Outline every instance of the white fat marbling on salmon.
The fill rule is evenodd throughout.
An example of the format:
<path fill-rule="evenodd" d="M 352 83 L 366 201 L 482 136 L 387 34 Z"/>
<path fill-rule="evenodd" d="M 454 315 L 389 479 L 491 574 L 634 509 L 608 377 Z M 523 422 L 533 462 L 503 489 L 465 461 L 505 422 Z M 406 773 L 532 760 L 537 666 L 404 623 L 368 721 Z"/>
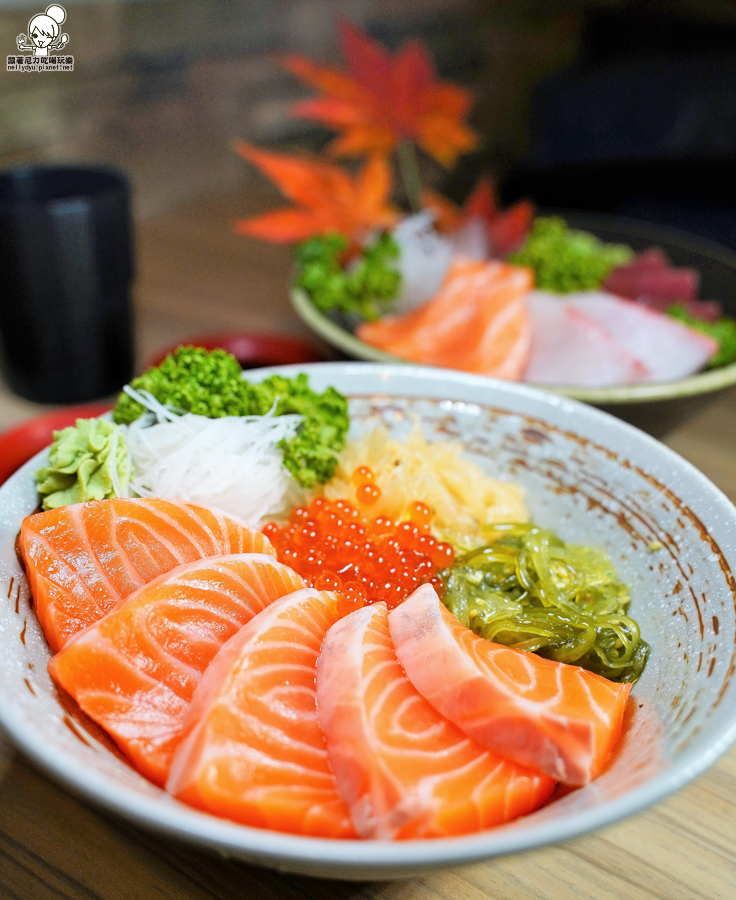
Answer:
<path fill-rule="evenodd" d="M 317 666 L 317 695 L 320 727 L 325 735 L 331 767 L 341 794 L 347 802 L 356 831 L 363 837 L 381 839 L 432 837 L 465 833 L 495 825 L 532 810 L 546 799 L 553 786 L 552 780 L 502 759 L 470 739 L 426 702 L 408 681 L 396 657 L 389 637 L 386 604 L 378 603 L 352 613 L 328 630 Z"/>
<path fill-rule="evenodd" d="M 238 554 L 229 556 L 196 560 L 165 574 L 139 589 L 104 617 L 70 639 L 50 663 L 51 676 L 74 697 L 85 712 L 105 729 L 146 775 L 161 784 L 165 778 L 193 694 L 206 668 L 227 640 L 273 601 L 304 586 L 301 577 L 268 554 Z"/>
<path fill-rule="evenodd" d="M 140 499 L 118 498 L 77 504 L 27 517 L 22 525 L 20 544 L 40 622 L 52 650 L 59 650 L 72 635 L 98 619 L 143 585 L 178 566 L 201 558 L 248 552 L 275 553 L 268 540 L 241 520 L 208 507 L 161 499 Z"/>
<path fill-rule="evenodd" d="M 196 690 L 184 729 L 185 735 L 173 763 L 166 787 L 171 793 L 201 808 L 247 823 L 312 834 L 352 836 L 347 809 L 336 788 L 318 718 L 314 672 L 324 635 L 337 618 L 334 596 L 305 588 L 282 598 L 256 616 L 221 648 Z"/>
<path fill-rule="evenodd" d="M 558 780 L 575 785 L 587 783 L 598 774 L 619 735 L 630 685 L 616 684 L 575 666 L 559 663 L 488 642 L 460 624 L 440 602 L 432 586 L 423 586 L 389 615 L 389 627 L 400 663 L 415 688 L 440 712 L 481 744 L 515 762 L 537 768 Z"/>

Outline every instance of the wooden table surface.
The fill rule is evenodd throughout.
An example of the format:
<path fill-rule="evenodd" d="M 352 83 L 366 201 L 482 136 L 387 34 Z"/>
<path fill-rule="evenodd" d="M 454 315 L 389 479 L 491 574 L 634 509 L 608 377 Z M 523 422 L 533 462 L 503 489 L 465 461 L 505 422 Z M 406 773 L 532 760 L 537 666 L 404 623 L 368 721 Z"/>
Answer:
<path fill-rule="evenodd" d="M 736 750 L 732 750 L 704 775 L 676 795 L 645 812 L 590 835 L 522 855 L 403 881 L 376 883 L 331 882 L 281 874 L 227 860 L 154 836 L 86 805 L 51 782 L 18 754 L 0 749 L 0 898 L 92 900 L 206 900 L 343 900 L 363 898 L 378 900 L 487 900 L 734 900 L 736 891 Z M 248 197 L 228 194 L 139 226 L 138 318 L 141 360 L 150 359 L 157 349 L 186 336 L 209 331 L 240 329 L 305 333 L 285 299 L 290 252 L 232 236 L 227 225 L 234 216 L 261 208 L 271 196 L 250 193 Z M 736 500 L 736 395 L 732 392 L 668 437 L 666 443 L 705 472 L 731 499 Z M 16 398 L 0 385 L 0 430 L 39 411 L 39 407 Z"/>

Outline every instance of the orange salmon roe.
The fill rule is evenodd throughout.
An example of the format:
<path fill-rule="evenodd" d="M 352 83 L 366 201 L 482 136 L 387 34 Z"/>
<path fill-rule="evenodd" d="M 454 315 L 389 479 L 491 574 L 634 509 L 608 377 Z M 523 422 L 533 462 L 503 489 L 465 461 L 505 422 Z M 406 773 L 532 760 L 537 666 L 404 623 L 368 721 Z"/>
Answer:
<path fill-rule="evenodd" d="M 372 506 L 380 499 L 381 493 L 379 486 L 369 483 L 363 483 L 357 487 L 356 496 L 360 504 L 364 506 Z"/>
<path fill-rule="evenodd" d="M 371 469 L 366 466 L 360 466 L 353 471 L 351 478 L 353 485 L 357 488 L 364 484 L 372 483 L 374 480 L 374 475 Z"/>
<path fill-rule="evenodd" d="M 429 532 L 433 512 L 427 505 L 418 501 L 409 506 L 409 520 L 396 523 L 384 516 L 369 520 L 360 510 L 346 500 L 329 501 L 318 497 L 308 507 L 300 507 L 292 511 L 287 525 L 281 527 L 271 521 L 262 529 L 276 547 L 279 559 L 299 573 L 310 586 L 341 593 L 340 611 L 346 613 L 367 604 L 384 600 L 391 609 L 397 606 L 421 584 L 430 582 L 442 597 L 444 584 L 438 572 L 454 562 L 454 548 L 448 543 L 440 542 Z M 373 473 L 361 465 L 352 475 L 361 506 L 369 506 L 360 493 L 376 492 L 374 503 L 380 496 L 380 489 L 373 482 Z"/>

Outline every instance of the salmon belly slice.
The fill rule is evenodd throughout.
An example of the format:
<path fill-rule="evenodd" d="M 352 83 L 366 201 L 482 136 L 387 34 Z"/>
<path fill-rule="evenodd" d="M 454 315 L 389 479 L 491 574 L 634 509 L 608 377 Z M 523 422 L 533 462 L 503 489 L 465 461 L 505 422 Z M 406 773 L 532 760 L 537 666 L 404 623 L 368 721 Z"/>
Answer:
<path fill-rule="evenodd" d="M 203 673 L 224 643 L 252 618 L 277 599 L 305 586 L 303 580 L 292 570 L 266 554 L 242 554 L 194 561 L 169 572 L 141 588 L 114 610 L 73 637 L 48 663 L 52 679 L 76 700 L 82 710 L 107 731 L 142 774 L 159 785 L 164 785 L 194 691 Z"/>
<path fill-rule="evenodd" d="M 452 265 L 437 295 L 419 308 L 403 316 L 387 316 L 375 323 L 362 323 L 357 332 L 359 338 L 388 352 L 416 362 L 457 369 L 513 380 L 520 378 L 525 368 L 531 347 L 531 328 L 525 298 L 534 283 L 530 270 L 496 261 L 484 262 L 457 259 Z"/>
<path fill-rule="evenodd" d="M 424 585 L 388 615 L 390 631 L 399 661 L 414 686 L 435 708 L 481 744 L 515 762 L 537 769 L 568 785 L 584 785 L 594 778 L 601 770 L 620 735 L 624 711 L 631 684 L 617 684 L 576 666 L 557 662 L 489 642 L 465 627 L 446 609 L 431 586 Z"/>
<path fill-rule="evenodd" d="M 244 521 L 212 508 L 173 500 L 120 498 L 76 504 L 29 516 L 22 522 L 20 546 L 38 617 L 52 652 L 60 650 L 71 636 L 99 619 L 141 586 L 185 563 L 203 558 L 238 553 L 275 553 L 267 538 Z"/>
<path fill-rule="evenodd" d="M 229 640 L 210 665 L 195 694 L 185 728 L 186 736 L 177 751 L 166 788 L 181 800 L 216 815 L 254 826 L 307 835 L 329 837 L 355 837 L 346 804 L 339 794 L 330 768 L 325 742 L 318 723 L 314 669 L 325 634 L 337 619 L 336 595 L 305 588 L 272 604 Z"/>
<path fill-rule="evenodd" d="M 441 837 L 469 833 L 500 824 L 536 809 L 552 793 L 554 779 L 501 758 L 470 738 L 423 699 L 404 674 L 390 639 L 386 604 L 378 603 L 355 611 L 332 626 L 327 633 L 317 667 L 317 696 L 320 725 L 326 739 L 329 758 L 339 790 L 348 803 L 354 825 L 360 837 L 381 839 Z"/>

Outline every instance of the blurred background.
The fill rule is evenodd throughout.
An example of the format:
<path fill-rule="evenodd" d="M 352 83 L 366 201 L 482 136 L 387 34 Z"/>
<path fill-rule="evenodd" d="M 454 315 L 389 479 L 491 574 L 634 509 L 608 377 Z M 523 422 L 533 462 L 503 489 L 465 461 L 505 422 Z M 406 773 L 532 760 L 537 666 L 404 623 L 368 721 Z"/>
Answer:
<path fill-rule="evenodd" d="M 346 16 L 393 50 L 413 36 L 426 41 L 441 76 L 473 89 L 475 101 L 470 121 L 482 138 L 482 147 L 463 160 L 451 177 L 438 167 L 424 174 L 455 200 L 462 200 L 481 171 L 493 173 L 505 202 L 528 195 L 542 205 L 607 211 L 685 228 L 736 247 L 736 4 L 729 0 L 669 0 L 662 2 L 607 0 L 169 0 L 68 0 L 65 26 L 75 63 L 74 73 L 23 73 L 0 70 L 0 167 L 32 162 L 101 162 L 122 168 L 132 180 L 138 240 L 137 318 L 140 359 L 200 327 L 204 302 L 210 330 L 240 328 L 273 330 L 275 314 L 281 331 L 307 334 L 288 304 L 286 283 L 291 251 L 233 235 L 231 219 L 263 210 L 278 201 L 278 192 L 231 150 L 236 137 L 273 149 L 322 148 L 331 134 L 287 114 L 291 101 L 314 94 L 278 66 L 277 54 L 292 50 L 321 61 L 340 63 L 335 23 Z M 45 3 L 28 0 L 5 0 L 0 6 L 0 46 L 5 54 L 15 51 L 15 38 Z"/>
<path fill-rule="evenodd" d="M 486 141 L 481 158 L 472 160 L 475 169 L 485 162 L 503 174 L 528 153 L 532 93 L 545 78 L 568 68 L 581 58 L 586 17 L 607 7 L 596 3 L 572 5 L 554 0 L 252 0 L 163 0 L 71 2 L 64 28 L 71 36 L 67 51 L 75 57 L 75 72 L 30 76 L 2 71 L 0 113 L 0 162 L 4 165 L 29 161 L 95 160 L 113 163 L 127 170 L 135 183 L 137 215 L 147 218 L 207 194 L 243 188 L 255 175 L 230 149 L 234 137 L 273 147 L 308 144 L 317 149 L 329 139 L 328 132 L 288 116 L 288 106 L 293 100 L 314 94 L 278 66 L 273 56 L 284 51 L 298 52 L 322 61 L 340 63 L 335 25 L 341 16 L 351 19 L 393 50 L 415 35 L 426 41 L 442 76 L 473 88 L 476 98 L 472 121 Z M 27 30 L 28 17 L 44 4 L 29 0 L 7 4 L 0 17 L 0 46 L 13 53 L 16 35 Z"/>
<path fill-rule="evenodd" d="M 254 176 L 229 148 L 235 136 L 269 146 L 323 145 L 329 134 L 287 115 L 288 103 L 310 93 L 276 65 L 274 54 L 296 51 L 321 60 L 338 62 L 335 23 L 341 15 L 366 28 L 392 50 L 414 35 L 426 40 L 442 76 L 473 88 L 476 100 L 471 120 L 485 142 L 445 187 L 460 198 L 483 167 L 495 173 L 509 196 L 531 191 L 545 202 L 616 211 L 690 227 L 735 245 L 736 233 L 732 215 L 736 145 L 736 4 L 727 0 L 670 0 L 663 2 L 608 0 L 299 0 L 100 0 L 96 3 L 68 0 L 66 24 L 76 72 L 30 75 L 0 70 L 0 165 L 36 161 L 100 161 L 121 166 L 134 180 L 137 217 L 148 218 L 208 194 L 243 189 Z M 41 2 L 6 0 L 0 6 L 0 46 L 9 54 Z"/>

